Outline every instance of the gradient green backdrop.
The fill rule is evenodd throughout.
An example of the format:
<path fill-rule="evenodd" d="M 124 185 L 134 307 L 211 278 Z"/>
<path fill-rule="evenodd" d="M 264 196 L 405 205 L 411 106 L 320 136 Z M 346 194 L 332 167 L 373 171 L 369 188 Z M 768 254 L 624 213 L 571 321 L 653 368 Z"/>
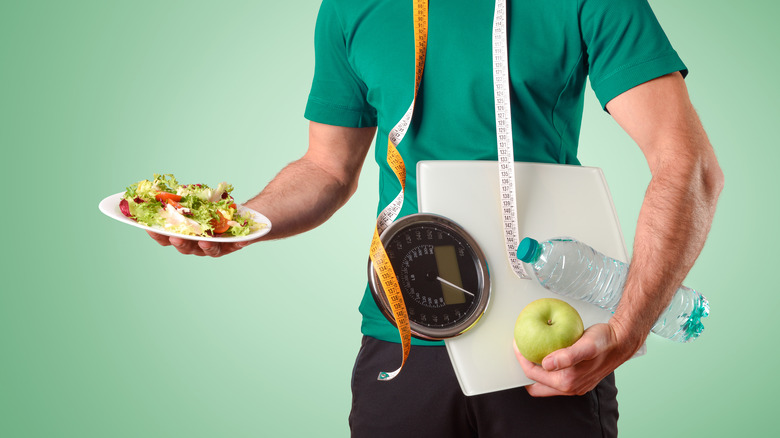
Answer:
<path fill-rule="evenodd" d="M 155 173 L 174 173 L 182 182 L 233 183 L 239 200 L 253 196 L 281 167 L 306 151 L 307 123 L 302 117 L 313 67 L 311 39 L 319 1 L 26 1 L 0 5 L 0 143 L 2 147 L 2 282 L 0 296 L 0 437 L 340 437 L 348 435 L 349 380 L 360 337 L 357 307 L 365 282 L 365 266 L 375 210 L 375 163 L 367 162 L 358 195 L 326 225 L 302 236 L 259 245 L 222 259 L 200 259 L 160 247 L 142 232 L 104 217 L 97 209 L 99 200 Z M 766 436 L 774 429 L 778 363 L 777 208 L 778 112 L 778 2 L 767 0 L 655 0 L 650 2 L 691 72 L 688 81 L 691 95 L 723 166 L 727 181 L 708 243 L 685 283 L 706 293 L 713 305 L 703 338 L 692 344 L 680 345 L 650 337 L 647 355 L 618 369 L 623 437 Z M 604 168 L 630 249 L 643 191 L 650 177 L 640 152 L 599 107 L 589 90 L 581 145 L 583 164 Z"/>

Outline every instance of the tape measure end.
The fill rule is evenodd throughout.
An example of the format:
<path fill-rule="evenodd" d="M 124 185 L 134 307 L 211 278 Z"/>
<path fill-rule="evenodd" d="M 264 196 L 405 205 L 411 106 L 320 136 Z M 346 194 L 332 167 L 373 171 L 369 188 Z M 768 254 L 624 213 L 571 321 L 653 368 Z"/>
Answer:
<path fill-rule="evenodd" d="M 380 372 L 377 379 L 379 381 L 389 381 L 393 379 L 399 374 L 400 370 L 400 367 L 399 369 L 395 371 L 390 373 L 386 372 Z"/>

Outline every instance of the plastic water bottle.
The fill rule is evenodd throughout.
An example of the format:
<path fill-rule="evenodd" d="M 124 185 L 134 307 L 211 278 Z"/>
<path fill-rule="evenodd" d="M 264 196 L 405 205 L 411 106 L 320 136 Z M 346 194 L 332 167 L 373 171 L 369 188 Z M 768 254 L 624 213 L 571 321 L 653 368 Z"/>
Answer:
<path fill-rule="evenodd" d="M 568 238 L 554 238 L 541 243 L 531 238 L 524 238 L 518 246 L 517 257 L 524 262 L 530 264 L 534 273 L 542 286 L 558 294 L 591 303 L 614 313 L 620 300 L 628 271 L 628 264 L 613 259 L 574 239 Z M 669 339 L 680 342 L 690 342 L 697 338 L 704 329 L 701 319 L 709 314 L 709 303 L 703 295 L 685 286 L 680 286 L 669 305 L 652 328 L 652 332 Z"/>

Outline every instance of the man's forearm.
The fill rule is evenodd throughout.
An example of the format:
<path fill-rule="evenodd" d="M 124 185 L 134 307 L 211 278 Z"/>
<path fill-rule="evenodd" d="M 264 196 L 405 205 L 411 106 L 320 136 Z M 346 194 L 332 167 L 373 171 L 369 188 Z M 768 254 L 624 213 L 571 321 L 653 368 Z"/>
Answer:
<path fill-rule="evenodd" d="M 672 161 L 653 163 L 654 170 L 640 213 L 635 234 L 633 255 L 622 299 L 612 321 L 625 333 L 648 333 L 657 319 L 667 306 L 702 250 L 714 216 L 716 202 L 722 187 L 723 177 L 711 153 L 696 153 L 697 150 L 709 151 L 709 146 L 692 146 L 688 144 L 675 147 L 687 149 L 689 153 Z M 643 339 L 637 337 L 635 348 L 640 348 Z M 706 141 L 706 138 L 699 138 L 694 141 Z"/>
<path fill-rule="evenodd" d="M 262 192 L 244 204 L 249 207 L 261 212 L 272 222 L 272 231 L 265 238 L 274 239 L 288 237 L 312 229 L 323 223 L 345 204 L 353 192 L 352 188 L 339 181 L 307 158 L 304 157 L 287 165 L 266 187 Z"/>
<path fill-rule="evenodd" d="M 716 203 L 723 186 L 723 176 L 711 145 L 697 115 L 690 102 L 681 76 L 674 74 L 656 80 L 628 92 L 611 102 L 610 110 L 617 121 L 635 140 L 645 154 L 652 176 L 640 212 L 635 234 L 633 255 L 621 302 L 611 322 L 623 335 L 633 334 L 634 347 L 639 348 L 657 319 L 666 307 L 688 273 L 703 247 L 713 219 Z"/>
<path fill-rule="evenodd" d="M 356 190 L 361 169 L 375 133 L 375 128 L 350 128 L 326 125 L 311 122 L 309 129 L 309 148 L 302 158 L 287 165 L 266 187 L 261 193 L 246 202 L 247 206 L 261 212 L 268 217 L 272 224 L 272 231 L 261 240 L 283 238 L 309 230 L 323 223 L 342 207 Z"/>

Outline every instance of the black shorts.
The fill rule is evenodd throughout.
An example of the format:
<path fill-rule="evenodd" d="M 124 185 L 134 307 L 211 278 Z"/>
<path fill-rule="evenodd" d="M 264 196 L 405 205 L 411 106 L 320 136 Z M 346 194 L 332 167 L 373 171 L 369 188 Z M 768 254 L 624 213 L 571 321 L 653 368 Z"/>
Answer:
<path fill-rule="evenodd" d="M 352 385 L 353 400 L 349 421 L 352 437 L 361 438 L 401 437 L 405 438 L 426 437 L 456 438 L 463 437 L 578 437 L 617 437 L 617 391 L 613 374 L 604 379 L 594 390 L 582 396 L 539 398 L 530 397 L 523 387 L 474 396 L 465 396 L 460 389 L 445 347 L 413 346 L 409 357 L 401 373 L 391 381 L 377 381 L 378 372 L 396 369 L 401 360 L 401 348 L 399 344 L 384 342 L 365 336 L 353 370 Z"/>

